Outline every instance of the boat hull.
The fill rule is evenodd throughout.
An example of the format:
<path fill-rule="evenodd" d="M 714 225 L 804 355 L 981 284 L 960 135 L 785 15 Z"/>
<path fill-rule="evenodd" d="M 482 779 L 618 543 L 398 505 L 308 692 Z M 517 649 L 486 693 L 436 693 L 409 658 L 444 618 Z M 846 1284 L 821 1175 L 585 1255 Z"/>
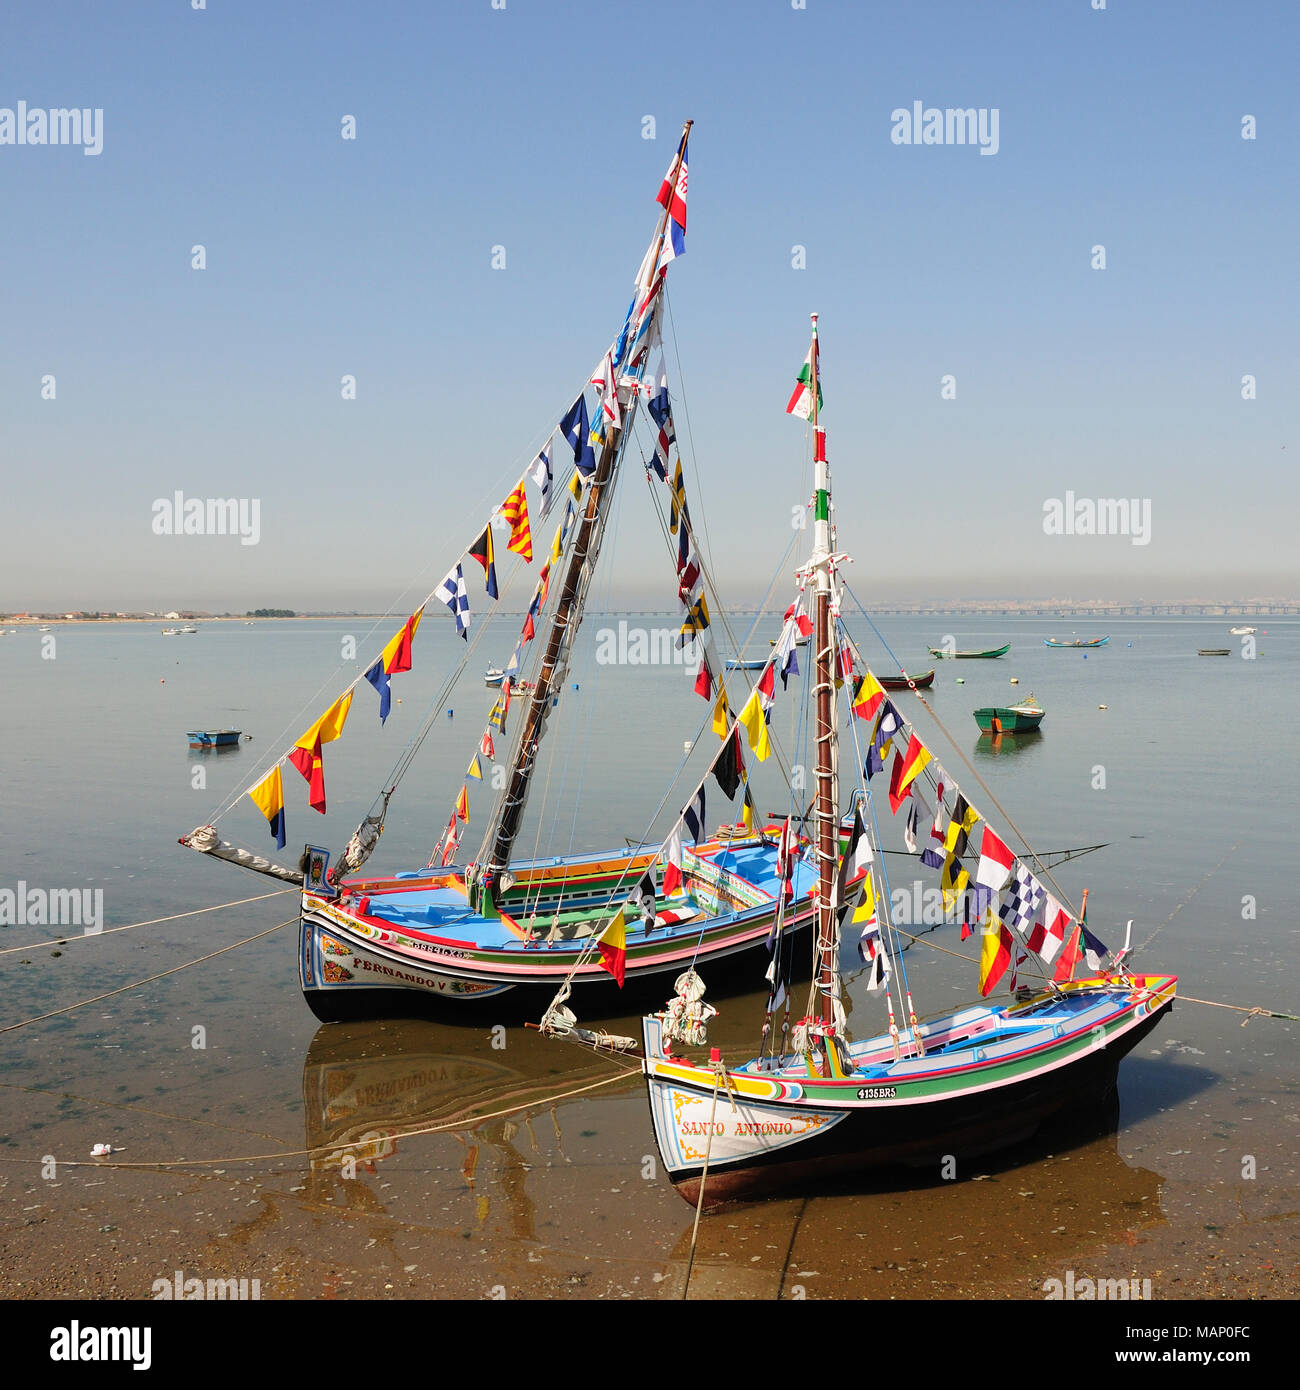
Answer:
<path fill-rule="evenodd" d="M 933 668 L 921 674 L 913 676 L 909 679 L 901 676 L 884 676 L 878 677 L 880 685 L 886 690 L 907 690 L 912 688 L 921 689 L 932 687 L 935 677 L 935 672 Z"/>
<path fill-rule="evenodd" d="M 1009 707 L 989 707 L 976 710 L 973 715 L 980 729 L 986 733 L 1001 734 L 1030 732 L 1038 729 L 1044 717 L 1044 712 L 1029 712 Z"/>
<path fill-rule="evenodd" d="M 186 734 L 191 749 L 204 749 L 237 747 L 241 736 L 240 730 L 220 730 L 218 731 L 191 731 Z"/>
<path fill-rule="evenodd" d="M 303 891 L 298 964 L 300 984 L 309 1005 L 323 1021 L 366 1017 L 410 1005 L 412 994 L 458 1006 L 490 1000 L 512 991 L 520 1005 L 535 1006 L 551 997 L 574 969 L 573 989 L 579 997 L 618 989 L 596 952 L 577 964 L 591 934 L 552 941 L 529 932 L 529 922 L 548 924 L 559 902 L 588 912 L 603 926 L 640 876 L 653 866 L 655 851 L 555 863 L 531 871 L 520 867 L 516 889 L 535 909 L 528 917 L 512 918 L 506 897 L 500 921 L 491 922 L 468 911 L 463 880 L 448 871 L 427 878 L 349 883 L 342 899 Z M 750 841 L 738 843 L 711 842 L 688 856 L 687 881 L 706 905 L 692 910 L 674 904 L 686 900 L 662 899 L 654 927 L 628 921 L 625 961 L 625 1000 L 643 983 L 652 983 L 660 1001 L 675 974 L 766 946 L 778 905 L 773 897 L 728 868 L 739 859 L 774 857 L 775 850 Z M 812 920 L 812 870 L 800 865 L 794 902 L 786 911 L 784 932 L 798 931 Z M 388 905 L 410 899 L 428 903 L 424 916 Z M 494 942 L 473 939 L 495 927 Z"/>
<path fill-rule="evenodd" d="M 1051 647 L 1079 649 L 1092 649 L 1106 645 L 1109 641 L 1109 635 L 1097 639 L 1064 641 L 1056 639 L 1044 639 L 1044 645 Z"/>
<path fill-rule="evenodd" d="M 950 1075 L 877 1077 L 852 1074 L 840 1080 L 793 1079 L 786 1073 L 728 1073 L 737 1092 L 734 1109 L 724 1088 L 715 1103 L 711 1070 L 665 1059 L 658 1041 L 658 1019 L 646 1019 L 646 1074 L 657 1141 L 670 1179 L 682 1198 L 696 1204 L 704 1175 L 706 1206 L 773 1195 L 849 1174 L 900 1165 L 923 1166 L 955 1161 L 957 1176 L 969 1160 L 1023 1141 L 1053 1117 L 1104 1101 L 1113 1091 L 1120 1060 L 1158 1023 L 1173 1002 L 1176 979 L 1153 976 L 1149 990 L 1137 989 L 1131 1002 L 1098 1025 L 1086 1025 L 1019 1056 L 1012 1054 L 969 1067 L 954 1067 Z"/>

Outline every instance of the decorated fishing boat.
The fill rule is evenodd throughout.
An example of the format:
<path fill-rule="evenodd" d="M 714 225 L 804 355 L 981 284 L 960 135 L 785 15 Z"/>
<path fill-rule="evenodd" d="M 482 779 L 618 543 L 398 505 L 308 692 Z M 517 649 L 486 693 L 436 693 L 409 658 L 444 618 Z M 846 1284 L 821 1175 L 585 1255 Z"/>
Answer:
<path fill-rule="evenodd" d="M 1010 649 L 1010 643 L 997 648 L 981 650 L 950 650 L 946 648 L 928 648 L 929 654 L 934 657 L 948 659 L 995 659 L 1004 656 Z"/>
<path fill-rule="evenodd" d="M 1031 693 L 1026 700 L 1015 706 L 1003 707 L 984 707 L 974 711 L 974 717 L 980 729 L 986 733 L 1001 734 L 1030 732 L 1038 729 L 1045 715 L 1044 709 Z"/>
<path fill-rule="evenodd" d="M 693 651 L 694 690 L 705 702 L 689 748 L 711 724 L 725 750 L 727 699 L 696 526 L 689 507 L 660 335 L 666 274 L 685 249 L 688 124 L 658 196 L 661 211 L 619 331 L 531 464 L 436 588 L 330 707 L 246 790 L 281 850 L 286 845 L 284 766 L 307 780 L 309 806 L 325 813 L 324 748 L 342 735 L 358 690 L 375 688 L 381 724 L 390 713 L 392 679 L 411 669 L 413 645 L 428 605 L 445 605 L 466 648 L 374 802 L 337 859 L 326 846 L 308 845 L 297 867 L 279 865 L 218 833 L 215 820 L 181 839 L 190 849 L 302 886 L 298 972 L 307 1003 L 326 1021 L 407 1007 L 412 995 L 461 1003 L 534 989 L 620 987 L 660 976 L 654 990 L 692 964 L 717 963 L 809 925 L 815 875 L 795 852 L 798 836 L 790 826 L 760 826 L 736 739 L 723 791 L 740 805 L 740 828 L 709 837 L 702 790 L 687 816 L 689 838 L 665 857 L 636 824 L 607 850 L 521 858 L 514 854 L 537 769 L 550 781 L 544 739 L 565 682 L 625 454 L 642 422 L 647 484 L 675 573 L 682 614 L 678 645 Z M 530 518 L 545 518 L 556 501 L 564 507 L 495 703 L 473 748 L 444 829 L 425 865 L 368 877 L 359 872 L 378 844 L 394 791 L 437 718 L 473 651 L 467 558 L 479 567 L 490 603 L 499 599 L 493 522 L 508 525 L 506 586 L 533 560 Z M 794 645 L 810 624 L 797 603 L 786 615 L 781 638 L 746 706 L 761 720 L 774 673 L 797 674 Z M 490 785 L 496 793 L 477 852 L 461 854 L 472 803 Z M 537 840 L 574 819 L 567 809 L 537 822 Z M 220 815 L 245 804 L 240 795 Z"/>
<path fill-rule="evenodd" d="M 893 690 L 898 691 L 912 689 L 924 689 L 932 687 L 935 677 L 935 670 L 932 668 L 922 673 L 915 675 L 892 675 L 882 674 L 879 678 L 880 683 L 885 690 Z"/>
<path fill-rule="evenodd" d="M 1097 638 L 1064 640 L 1052 638 L 1044 639 L 1044 645 L 1051 647 L 1080 649 L 1085 648 L 1091 649 L 1106 645 L 1109 641 L 1109 635 Z"/>
<path fill-rule="evenodd" d="M 755 1057 L 728 1064 L 717 1049 L 701 1057 L 711 1015 L 702 970 L 684 971 L 668 1006 L 643 1020 L 643 1062 L 658 1150 L 676 1190 L 699 1205 L 787 1190 L 813 1191 L 829 1175 L 898 1163 L 929 1165 L 949 1178 L 967 1171 L 974 1156 L 1017 1142 L 1050 1118 L 1111 1094 L 1121 1058 L 1169 1011 L 1177 978 L 1133 973 L 1128 965 L 1129 941 L 1113 958 L 1086 926 L 1086 892 L 1077 919 L 1045 862 L 1027 846 L 1018 855 L 956 783 L 868 669 L 858 678 L 857 648 L 844 627 L 842 569 L 848 557 L 838 550 L 821 402 L 817 316 L 813 317 L 813 343 L 789 411 L 809 420 L 814 468 L 814 550 L 798 577 L 811 602 L 815 715 L 808 737 L 815 787 L 809 857 L 818 877 L 807 1006 L 795 1010 L 790 943 L 770 942 L 764 1020 Z M 945 916 L 978 942 L 978 1001 L 923 1017 L 915 1010 L 903 946 L 908 935 L 893 919 L 889 881 L 873 784 L 891 758 L 886 807 L 903 818 L 905 851 L 938 872 Z M 859 1038 L 850 1031 L 839 947 L 845 931 L 855 936 L 868 1003 L 885 1009 Z M 846 742 L 868 750 L 853 796 L 851 831 L 842 843 L 841 779 L 847 771 L 839 749 Z M 543 1019 L 542 1030 L 607 1047 L 626 1041 L 583 1034 L 561 996 Z M 912 697 L 946 734 L 922 692 Z M 992 804 L 997 802 L 972 767 L 971 775 Z M 1000 985 L 1010 993 L 1001 1001 L 989 998 Z M 1092 974 L 1075 978 L 1081 958 Z"/>

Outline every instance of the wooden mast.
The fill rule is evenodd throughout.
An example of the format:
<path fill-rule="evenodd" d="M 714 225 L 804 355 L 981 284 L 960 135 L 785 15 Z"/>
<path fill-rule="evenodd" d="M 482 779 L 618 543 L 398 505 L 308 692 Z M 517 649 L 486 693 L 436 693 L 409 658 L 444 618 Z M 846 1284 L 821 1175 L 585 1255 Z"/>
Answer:
<path fill-rule="evenodd" d="M 575 539 L 561 594 L 549 630 L 547 644 L 493 829 L 491 825 L 480 850 L 478 868 L 485 877 L 505 869 L 518 833 L 534 767 L 552 701 L 552 689 L 568 645 L 574 637 L 581 620 L 586 578 L 599 550 L 605 503 L 611 491 L 626 428 L 611 428 L 587 490 L 586 502 Z M 651 287 L 657 273 L 672 199 L 669 195 L 660 214 L 649 258 Z M 687 120 L 668 178 L 670 189 L 675 189 L 692 121 Z M 623 407 L 632 411 L 636 399 L 634 394 Z M 607 389 L 618 390 L 612 381 Z M 480 911 L 489 906 L 483 901 Z"/>
<path fill-rule="evenodd" d="M 834 750 L 834 656 L 831 617 L 831 557 L 829 511 L 829 470 L 818 437 L 819 409 L 819 353 L 817 332 L 818 314 L 811 314 L 812 334 L 810 389 L 815 463 L 813 552 L 809 563 L 814 575 L 815 707 L 816 750 L 815 791 L 816 854 L 818 863 L 817 948 L 816 978 L 822 995 L 820 1018 L 824 1024 L 834 1023 L 834 987 L 836 976 L 835 905 L 834 901 L 838 853 L 838 796 Z"/>

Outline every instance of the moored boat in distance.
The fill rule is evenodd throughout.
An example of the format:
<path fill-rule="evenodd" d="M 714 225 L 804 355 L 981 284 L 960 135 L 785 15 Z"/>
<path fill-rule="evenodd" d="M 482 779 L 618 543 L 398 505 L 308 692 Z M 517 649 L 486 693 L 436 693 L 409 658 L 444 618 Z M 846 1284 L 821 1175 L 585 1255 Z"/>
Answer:
<path fill-rule="evenodd" d="M 1231 656 L 1231 649 L 1198 649 L 1198 655 L 1203 656 Z"/>
<path fill-rule="evenodd" d="M 222 730 L 192 731 L 187 733 L 188 744 L 189 748 L 202 750 L 221 749 L 237 746 L 241 736 L 241 730 L 226 729 Z"/>
<path fill-rule="evenodd" d="M 991 659 L 1003 657 L 1010 649 L 1011 644 L 1008 643 L 998 648 L 982 650 L 949 650 L 942 648 L 928 648 L 929 654 L 935 657 L 953 659 Z"/>
<path fill-rule="evenodd" d="M 981 731 L 996 734 L 1008 734 L 1028 732 L 1038 729 L 1046 712 L 1031 693 L 1027 699 L 1016 706 L 1002 707 L 984 707 L 974 711 L 974 717 Z"/>
<path fill-rule="evenodd" d="M 1076 649 L 1081 648 L 1096 648 L 1106 645 L 1110 639 L 1108 635 L 1097 638 L 1064 640 L 1052 638 L 1044 639 L 1044 645 L 1051 647 Z"/>
<path fill-rule="evenodd" d="M 1230 634 L 1235 636 L 1250 635 L 1257 633 L 1258 629 L 1252 626 L 1243 626 L 1241 627 L 1235 627 L 1230 629 Z"/>
<path fill-rule="evenodd" d="M 924 689 L 932 686 L 935 678 L 935 670 L 932 668 L 924 672 L 913 676 L 898 675 L 882 676 L 878 677 L 881 686 L 886 690 Z"/>

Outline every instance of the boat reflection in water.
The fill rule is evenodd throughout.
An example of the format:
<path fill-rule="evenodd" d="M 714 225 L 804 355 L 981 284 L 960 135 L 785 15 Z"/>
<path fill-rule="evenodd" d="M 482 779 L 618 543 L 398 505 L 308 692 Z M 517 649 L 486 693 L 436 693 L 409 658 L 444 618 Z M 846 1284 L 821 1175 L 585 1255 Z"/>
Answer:
<path fill-rule="evenodd" d="M 977 738 L 974 749 L 977 758 L 991 758 L 1016 755 L 1040 747 L 1045 737 L 1040 729 L 1019 732 L 1009 732 L 1000 734 L 982 733 Z"/>
<path fill-rule="evenodd" d="M 815 1198 L 759 1202 L 744 1209 L 748 1238 L 738 1251 L 735 1208 L 704 1211 L 691 1264 L 692 1224 L 686 1223 L 666 1265 L 663 1298 L 838 1299 L 940 1298 L 959 1296 L 969 1288 L 975 1261 L 985 1285 L 1016 1282 L 1014 1297 L 1043 1298 L 1042 1281 L 1070 1266 L 1102 1273 L 1085 1262 L 1108 1245 L 1134 1244 L 1140 1231 L 1164 1223 L 1160 1173 L 1128 1164 L 1118 1152 L 1119 1099 L 1115 1096 L 1101 1109 L 1056 1121 L 1017 1147 L 983 1157 L 948 1181 L 939 1170 L 897 1168 L 828 1185 Z M 864 1233 L 846 1244 L 845 1231 Z"/>
<path fill-rule="evenodd" d="M 558 1098 L 595 1081 L 607 1080 L 611 1073 L 609 1059 L 595 1057 L 561 1073 L 555 1068 L 555 1050 L 521 1029 L 509 1029 L 508 1050 L 491 1044 L 506 1041 L 505 1031 L 453 1028 L 423 1020 L 384 1020 L 322 1026 L 314 1036 L 304 1060 L 302 1081 L 306 1145 L 311 1151 L 308 1190 L 313 1200 L 338 1202 L 355 1211 L 383 1211 L 384 1200 L 365 1177 L 378 1174 L 378 1164 L 396 1154 L 403 1139 L 430 1145 L 448 1135 L 465 1148 L 456 1188 L 474 1188 L 481 1147 L 487 1145 L 497 1157 L 491 1190 L 505 1196 L 514 1234 L 532 1240 L 533 1203 L 525 1191 L 528 1170 L 546 1162 L 531 1126 L 540 1113 L 555 1137 L 546 1147 L 567 1162 L 557 1112 Z M 422 1162 L 422 1175 L 435 1175 L 442 1171 L 430 1153 Z M 533 1157 L 526 1158 L 514 1141 L 522 1132 Z"/>

